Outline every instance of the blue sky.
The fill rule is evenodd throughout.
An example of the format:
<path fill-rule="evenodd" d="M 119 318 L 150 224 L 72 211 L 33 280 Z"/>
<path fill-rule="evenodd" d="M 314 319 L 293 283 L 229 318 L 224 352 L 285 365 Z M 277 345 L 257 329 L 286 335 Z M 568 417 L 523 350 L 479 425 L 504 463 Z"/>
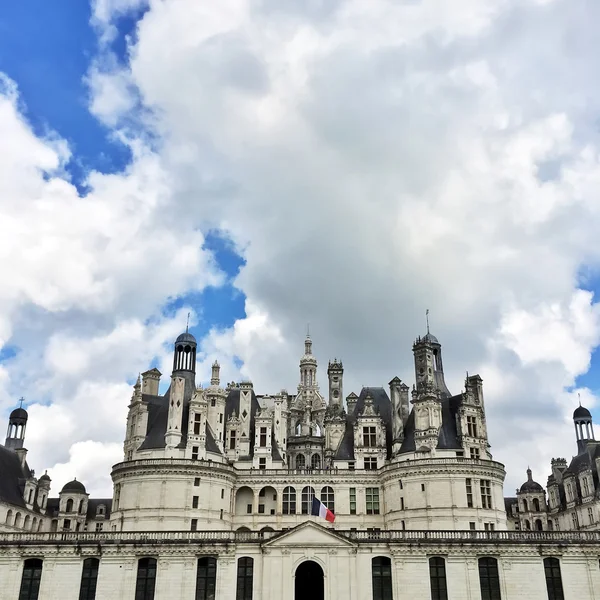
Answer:
<path fill-rule="evenodd" d="M 431 0 L 416 3 L 339 1 L 317 10 L 313 2 L 223 2 L 119 0 L 29 0 L 0 7 L 0 75 L 13 81 L 19 96 L 0 89 L 0 211 L 0 277 L 0 405 L 5 415 L 21 394 L 26 396 L 34 417 L 28 430 L 32 460 L 47 459 L 58 477 L 107 471 L 121 451 L 122 430 L 113 421 L 124 411 L 132 380 L 151 363 L 169 370 L 171 346 L 190 309 L 200 347 L 199 378 L 207 378 L 213 359 L 221 361 L 224 380 L 251 378 L 261 394 L 294 389 L 306 323 L 310 321 L 322 389 L 326 389 L 325 362 L 340 356 L 346 365 L 345 392 L 360 392 L 360 385 L 384 385 L 395 375 L 413 382 L 411 341 L 421 333 L 425 308 L 431 309 L 433 332 L 442 340 L 449 388 L 459 392 L 465 370 L 483 375 L 494 455 L 510 467 L 509 482 L 517 482 L 528 464 L 544 474 L 554 452 L 568 456 L 573 450 L 571 416 L 579 393 L 596 415 L 600 388 L 600 252 L 597 247 L 600 165 L 597 131 L 596 57 L 600 50 L 595 28 L 600 10 L 583 0 L 524 0 L 456 2 L 448 12 Z M 57 448 L 38 423 L 52 420 L 63 425 L 66 443 Z M 102 409 L 97 423 L 88 424 L 85 406 L 91 402 Z M 96 444 L 85 461 L 73 449 L 83 442 Z M 102 468 L 92 462 L 100 446 L 107 458 Z M 72 157 L 65 163 L 60 143 L 67 142 Z"/>

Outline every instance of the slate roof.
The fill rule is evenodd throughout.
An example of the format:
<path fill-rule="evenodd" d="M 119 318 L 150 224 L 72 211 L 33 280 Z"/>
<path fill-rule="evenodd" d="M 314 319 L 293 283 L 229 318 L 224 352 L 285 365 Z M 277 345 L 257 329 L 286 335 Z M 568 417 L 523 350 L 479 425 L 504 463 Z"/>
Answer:
<path fill-rule="evenodd" d="M 384 422 L 386 430 L 386 441 L 387 457 L 390 458 L 392 449 L 392 405 L 385 389 L 381 387 L 364 387 L 359 395 L 352 413 L 347 416 L 345 433 L 336 452 L 334 460 L 354 460 L 354 424 L 356 423 L 357 417 L 363 410 L 366 396 L 369 392 L 373 399 L 373 404 L 376 414 L 377 412 Z"/>
<path fill-rule="evenodd" d="M 31 473 L 28 467 L 22 468 L 18 455 L 14 452 L 1 445 L 0 446 L 0 500 L 21 507 L 26 507 L 23 497 L 25 483 L 26 479 L 30 477 Z"/>
<path fill-rule="evenodd" d="M 108 499 L 89 499 L 88 502 L 86 518 L 89 519 L 96 519 L 98 506 L 103 505 L 105 506 L 104 518 L 107 519 L 110 517 L 112 506 L 112 498 Z"/>

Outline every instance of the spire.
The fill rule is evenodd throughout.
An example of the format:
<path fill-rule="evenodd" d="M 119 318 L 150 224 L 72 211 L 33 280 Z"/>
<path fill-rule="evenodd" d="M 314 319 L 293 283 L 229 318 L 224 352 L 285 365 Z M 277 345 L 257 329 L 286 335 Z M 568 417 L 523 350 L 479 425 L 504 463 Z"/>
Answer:
<path fill-rule="evenodd" d="M 528 482 L 534 481 L 532 479 L 532 472 L 528 465 L 527 472 L 527 478 Z"/>
<path fill-rule="evenodd" d="M 429 309 L 426 309 L 426 320 L 427 334 L 430 334 L 429 317 Z"/>
<path fill-rule="evenodd" d="M 312 341 L 309 333 L 307 331 L 307 334 L 305 340 L 305 354 L 308 355 L 312 355 Z"/>
<path fill-rule="evenodd" d="M 211 385 L 212 386 L 219 386 L 220 384 L 220 366 L 217 360 L 215 360 L 212 366 Z"/>

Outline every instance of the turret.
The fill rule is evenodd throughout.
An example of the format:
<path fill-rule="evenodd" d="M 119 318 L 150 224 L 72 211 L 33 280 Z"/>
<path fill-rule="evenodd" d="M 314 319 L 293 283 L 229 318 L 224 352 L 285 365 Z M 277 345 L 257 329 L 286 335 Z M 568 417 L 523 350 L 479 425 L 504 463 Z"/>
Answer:
<path fill-rule="evenodd" d="M 220 366 L 216 359 L 212 366 L 211 382 L 211 386 L 219 387 L 220 383 Z"/>
<path fill-rule="evenodd" d="M 153 368 L 143 373 L 142 374 L 142 386 L 141 390 L 143 394 L 154 395 L 158 395 L 159 391 L 160 378 L 162 374 L 157 368 Z"/>
<path fill-rule="evenodd" d="M 182 421 L 184 398 L 185 378 L 173 375 L 170 390 L 167 428 L 165 436 L 165 444 L 167 449 L 171 449 L 175 448 L 180 444 L 182 437 Z"/>
<path fill-rule="evenodd" d="M 588 409 L 580 405 L 573 413 L 573 419 L 575 428 L 578 450 L 579 453 L 583 453 L 586 449 L 587 446 L 590 441 L 595 441 L 592 419 L 592 415 Z"/>
<path fill-rule="evenodd" d="M 344 371 L 342 362 L 335 359 L 329 362 L 327 373 L 328 374 L 329 388 L 329 406 L 332 407 L 341 408 L 343 396 L 343 373 Z"/>
<path fill-rule="evenodd" d="M 28 413 L 22 406 L 12 411 L 9 417 L 9 424 L 5 443 L 5 447 L 13 450 L 24 449 L 25 432 L 28 418 Z"/>
<path fill-rule="evenodd" d="M 401 381 L 398 377 L 394 377 L 389 383 L 392 406 L 393 445 L 393 455 L 397 454 L 400 450 L 404 437 L 404 427 L 407 421 L 410 412 L 409 399 L 409 387 Z"/>
<path fill-rule="evenodd" d="M 445 382 L 443 369 L 441 345 L 436 337 L 429 333 L 429 329 L 427 333 L 423 338 L 418 338 L 413 345 L 413 349 L 415 364 L 415 373 L 418 392 L 423 385 L 432 385 L 440 392 L 442 396 L 451 396 Z"/>

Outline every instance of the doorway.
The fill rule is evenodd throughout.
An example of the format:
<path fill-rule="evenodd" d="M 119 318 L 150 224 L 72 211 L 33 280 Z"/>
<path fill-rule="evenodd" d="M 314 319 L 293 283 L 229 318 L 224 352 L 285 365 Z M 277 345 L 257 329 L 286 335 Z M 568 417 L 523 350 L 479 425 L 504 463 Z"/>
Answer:
<path fill-rule="evenodd" d="M 308 560 L 301 563 L 296 570 L 295 575 L 295 593 L 294 600 L 324 600 L 324 574 L 320 565 L 313 561 Z"/>

